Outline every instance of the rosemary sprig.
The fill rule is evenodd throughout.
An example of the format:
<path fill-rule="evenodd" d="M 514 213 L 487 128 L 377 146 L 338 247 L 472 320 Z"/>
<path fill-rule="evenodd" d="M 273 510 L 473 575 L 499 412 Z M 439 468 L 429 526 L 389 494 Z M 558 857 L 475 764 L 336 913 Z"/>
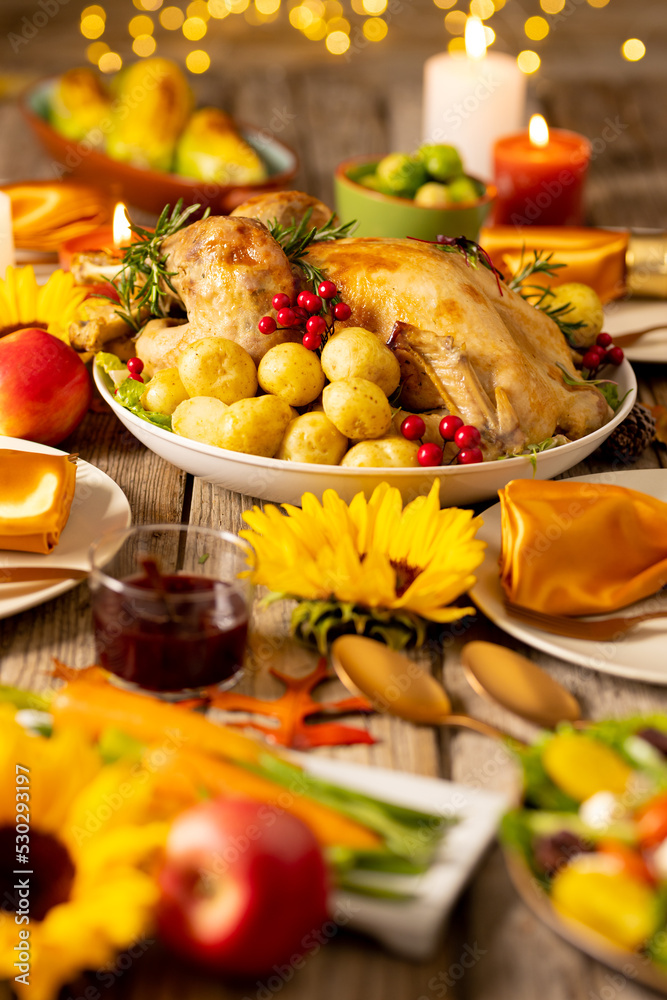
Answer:
<path fill-rule="evenodd" d="M 171 212 L 168 204 L 162 212 L 152 232 L 130 222 L 131 230 L 139 238 L 126 249 L 119 272 L 114 280 L 121 308 L 114 311 L 137 332 L 144 323 L 146 310 L 152 316 L 166 316 L 168 311 L 166 289 L 178 296 L 170 279 L 176 272 L 167 270 L 166 255 L 161 252 L 161 245 L 164 240 L 184 227 L 193 213 L 201 207 L 197 203 L 183 210 L 183 200 L 179 199 Z M 211 211 L 208 207 L 201 219 L 206 218 Z M 106 296 L 115 302 L 114 298 Z"/>
<path fill-rule="evenodd" d="M 307 281 L 314 289 L 325 277 L 321 270 L 305 259 L 309 247 L 314 243 L 332 241 L 348 237 L 358 224 L 354 221 L 338 226 L 334 225 L 335 216 L 333 213 L 323 227 L 309 226 L 313 208 L 309 208 L 299 223 L 286 227 L 274 220 L 267 223 L 267 227 L 274 238 L 280 245 L 291 264 L 298 267 L 303 273 Z"/>
<path fill-rule="evenodd" d="M 525 246 L 522 252 L 519 270 L 507 282 L 508 287 L 519 294 L 534 307 L 539 309 L 555 321 L 570 344 L 576 346 L 575 333 L 585 325 L 582 321 L 573 321 L 566 318 L 568 314 L 572 312 L 574 307 L 569 303 L 554 307 L 549 305 L 549 300 L 555 295 L 548 287 L 538 284 L 526 284 L 526 280 L 537 274 L 543 274 L 548 277 L 554 277 L 558 270 L 567 265 L 553 261 L 553 252 L 533 251 L 533 258 L 524 264 Z"/>

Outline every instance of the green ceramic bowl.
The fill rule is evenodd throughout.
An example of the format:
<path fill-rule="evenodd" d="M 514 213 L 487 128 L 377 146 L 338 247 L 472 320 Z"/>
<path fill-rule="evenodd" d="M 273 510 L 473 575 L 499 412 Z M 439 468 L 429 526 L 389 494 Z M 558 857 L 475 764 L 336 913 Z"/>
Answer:
<path fill-rule="evenodd" d="M 380 157 L 370 161 L 366 158 L 357 158 L 344 161 L 337 167 L 334 178 L 335 186 L 336 210 L 342 224 L 356 219 L 359 225 L 352 235 L 396 238 L 413 237 L 432 241 L 439 235 L 458 237 L 463 236 L 473 240 L 478 239 L 480 229 L 489 213 L 496 191 L 493 186 L 474 179 L 479 186 L 480 196 L 477 201 L 464 203 L 453 208 L 429 208 L 418 206 L 412 200 L 385 195 L 368 188 L 357 182 L 364 176 L 374 172 Z"/>

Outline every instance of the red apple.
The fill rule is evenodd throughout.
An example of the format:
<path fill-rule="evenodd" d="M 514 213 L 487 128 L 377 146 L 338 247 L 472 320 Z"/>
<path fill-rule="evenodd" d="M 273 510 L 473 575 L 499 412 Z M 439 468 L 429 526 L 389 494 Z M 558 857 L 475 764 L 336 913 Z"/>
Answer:
<path fill-rule="evenodd" d="M 207 800 L 179 815 L 171 827 L 166 846 L 166 860 L 159 877 L 161 896 L 158 912 L 158 924 L 162 937 L 175 952 L 220 973 L 241 976 L 266 974 L 315 946 L 323 925 L 327 922 L 327 875 L 322 853 L 313 833 L 299 818 L 262 803 L 238 799 Z"/>
<path fill-rule="evenodd" d="M 34 441 L 48 445 L 57 445 L 75 429 L 87 411 L 92 397 L 92 384 L 88 371 L 78 355 L 70 346 L 40 328 L 30 328 L 17 331 L 0 338 L 0 434 Z"/>

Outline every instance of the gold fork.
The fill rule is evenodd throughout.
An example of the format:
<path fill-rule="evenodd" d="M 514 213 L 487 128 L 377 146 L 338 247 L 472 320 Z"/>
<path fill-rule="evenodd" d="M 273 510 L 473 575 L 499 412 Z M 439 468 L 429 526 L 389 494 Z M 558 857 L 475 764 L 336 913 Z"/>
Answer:
<path fill-rule="evenodd" d="M 667 616 L 667 607 L 663 610 L 631 616 L 617 617 L 594 621 L 547 614 L 516 605 L 504 600 L 505 611 L 509 616 L 525 624 L 553 634 L 584 640 L 601 641 L 617 639 L 643 622 Z"/>

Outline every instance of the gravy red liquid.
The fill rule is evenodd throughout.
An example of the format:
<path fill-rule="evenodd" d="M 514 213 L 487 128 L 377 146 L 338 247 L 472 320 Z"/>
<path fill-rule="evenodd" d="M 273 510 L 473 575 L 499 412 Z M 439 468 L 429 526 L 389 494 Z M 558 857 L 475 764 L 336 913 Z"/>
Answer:
<path fill-rule="evenodd" d="M 175 691 L 217 684 L 230 679 L 242 668 L 248 625 L 248 611 L 244 600 L 229 584 L 209 578 L 183 574 L 162 576 L 167 602 L 157 593 L 146 576 L 129 577 L 122 582 L 133 589 L 118 593 L 102 587 L 93 594 L 93 619 L 97 651 L 101 666 L 123 679 L 151 691 Z"/>

